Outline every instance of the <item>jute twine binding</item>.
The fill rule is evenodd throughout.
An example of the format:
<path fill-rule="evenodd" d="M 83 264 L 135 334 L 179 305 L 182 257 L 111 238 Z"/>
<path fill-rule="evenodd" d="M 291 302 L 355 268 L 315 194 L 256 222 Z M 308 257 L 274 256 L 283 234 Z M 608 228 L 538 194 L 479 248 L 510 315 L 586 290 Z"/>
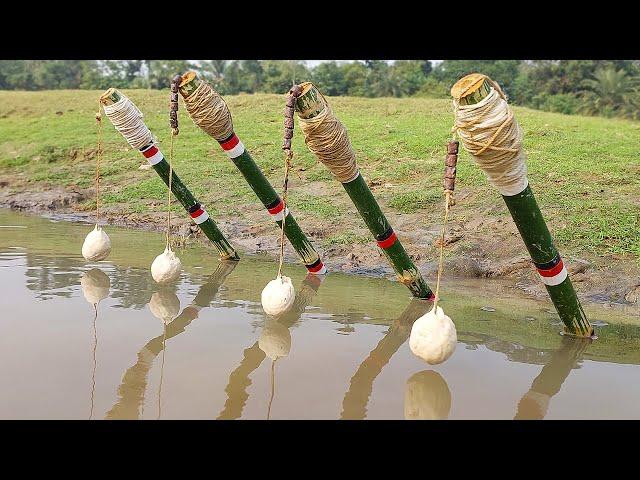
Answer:
<path fill-rule="evenodd" d="M 452 100 L 455 116 L 455 121 L 452 131 L 458 135 L 466 150 L 472 155 L 493 185 L 499 190 L 502 195 L 511 196 L 522 192 L 528 184 L 525 160 L 526 156 L 522 148 L 522 130 L 515 118 L 507 102 L 507 97 L 497 83 L 485 76 L 485 80 L 491 85 L 490 93 L 481 101 L 475 104 L 465 105 L 460 105 L 457 99 Z"/>

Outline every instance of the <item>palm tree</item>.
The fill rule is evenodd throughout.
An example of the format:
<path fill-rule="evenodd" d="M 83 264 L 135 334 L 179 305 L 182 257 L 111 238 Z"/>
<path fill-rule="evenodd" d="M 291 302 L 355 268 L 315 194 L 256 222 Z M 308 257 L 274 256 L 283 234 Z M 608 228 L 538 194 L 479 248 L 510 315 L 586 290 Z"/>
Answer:
<path fill-rule="evenodd" d="M 622 69 L 618 70 L 612 67 L 597 69 L 592 78 L 583 80 L 582 84 L 587 90 L 583 92 L 588 101 L 588 105 L 587 109 L 588 113 L 602 113 L 614 115 L 618 114 L 635 117 L 637 116 L 639 106 L 638 83 L 637 78 L 631 77 Z"/>

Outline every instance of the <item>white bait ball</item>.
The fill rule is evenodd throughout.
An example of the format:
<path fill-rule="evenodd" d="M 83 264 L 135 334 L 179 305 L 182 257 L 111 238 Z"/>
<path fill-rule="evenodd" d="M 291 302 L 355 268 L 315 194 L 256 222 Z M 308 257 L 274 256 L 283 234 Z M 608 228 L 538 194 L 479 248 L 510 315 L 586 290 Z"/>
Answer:
<path fill-rule="evenodd" d="M 164 252 L 155 258 L 151 266 L 151 273 L 154 280 L 160 284 L 169 283 L 177 279 L 180 275 L 182 268 L 181 261 L 170 248 L 165 248 Z"/>
<path fill-rule="evenodd" d="M 274 319 L 268 319 L 265 324 L 258 341 L 259 348 L 272 360 L 277 360 L 278 358 L 285 357 L 289 354 L 291 347 L 291 337 L 289 329 Z"/>
<path fill-rule="evenodd" d="M 161 291 L 153 293 L 148 305 L 153 315 L 157 318 L 163 320 L 163 322 L 168 322 L 177 316 L 180 311 L 180 302 L 178 297 L 173 292 L 167 291 Z"/>
<path fill-rule="evenodd" d="M 451 408 L 451 394 L 447 384 L 443 377 L 438 373 L 430 370 L 426 370 L 417 373 L 410 377 L 406 385 L 405 392 L 404 415 L 406 420 L 436 420 L 447 419 Z"/>
<path fill-rule="evenodd" d="M 261 296 L 261 303 L 266 314 L 273 316 L 277 316 L 286 312 L 292 307 L 295 299 L 295 291 L 290 278 L 285 276 L 280 276 L 267 284 L 263 290 Z"/>
<path fill-rule="evenodd" d="M 443 311 L 440 307 L 437 307 L 416 320 L 412 327 L 409 342 L 410 349 L 417 356 L 421 358 L 430 364 L 438 364 L 443 362 L 449 358 L 455 350 L 457 342 L 457 336 L 455 324 Z"/>
<path fill-rule="evenodd" d="M 96 304 L 103 299 L 108 297 L 110 286 L 110 280 L 108 276 L 98 268 L 94 268 L 84 273 L 81 279 L 81 285 L 84 297 L 91 305 Z"/>
<path fill-rule="evenodd" d="M 111 243 L 109 238 L 102 228 L 96 224 L 95 228 L 85 238 L 82 248 L 82 254 L 85 259 L 89 261 L 98 261 L 106 259 L 111 250 Z"/>

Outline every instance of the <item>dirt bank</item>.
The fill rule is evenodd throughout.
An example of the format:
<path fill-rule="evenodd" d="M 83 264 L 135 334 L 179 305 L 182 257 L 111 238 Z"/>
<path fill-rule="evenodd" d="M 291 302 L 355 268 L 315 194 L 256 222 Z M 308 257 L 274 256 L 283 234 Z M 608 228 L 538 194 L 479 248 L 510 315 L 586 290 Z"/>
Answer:
<path fill-rule="evenodd" d="M 512 280 L 513 287 L 533 296 L 543 296 L 547 293 L 539 281 L 513 222 L 489 214 L 491 209 L 450 222 L 446 239 L 446 276 L 461 277 L 506 278 Z M 590 301 L 604 303 L 640 304 L 640 270 L 635 262 L 613 256 L 602 258 L 575 258 L 565 256 L 571 277 L 581 298 Z M 93 222 L 93 214 L 80 208 L 81 203 L 94 196 L 93 189 L 67 190 L 57 187 L 39 184 L 38 189 L 17 177 L 0 179 L 0 206 L 20 211 L 49 215 L 54 214 L 62 219 Z M 332 227 L 330 222 L 321 222 L 307 218 L 302 226 L 322 255 L 329 269 L 354 274 L 383 276 L 394 279 L 394 274 L 381 251 L 371 242 L 327 243 Z M 260 208 L 243 213 L 242 218 L 234 217 L 216 216 L 216 221 L 223 232 L 242 253 L 276 257 L 277 253 L 278 231 Z M 388 214 L 388 218 L 403 242 L 408 253 L 426 277 L 433 282 L 437 266 L 435 261 L 440 231 L 440 222 L 434 220 L 431 227 L 425 227 L 425 220 L 421 214 Z M 113 207 L 104 207 L 101 218 L 108 224 L 155 231 L 163 230 L 166 219 L 161 207 L 146 213 L 127 213 Z M 194 241 L 209 242 L 186 216 L 176 216 L 174 223 L 179 241 L 187 244 Z M 289 247 L 287 251 L 287 261 L 297 261 L 294 251 Z M 369 235 L 363 224 L 357 235 Z"/>

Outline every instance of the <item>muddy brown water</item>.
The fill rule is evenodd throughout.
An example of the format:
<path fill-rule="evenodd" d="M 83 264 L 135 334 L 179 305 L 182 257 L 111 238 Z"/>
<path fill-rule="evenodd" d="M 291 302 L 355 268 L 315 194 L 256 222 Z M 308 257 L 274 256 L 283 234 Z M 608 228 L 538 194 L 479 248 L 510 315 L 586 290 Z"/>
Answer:
<path fill-rule="evenodd" d="M 584 306 L 599 335 L 594 342 L 559 336 L 561 324 L 549 301 L 524 297 L 507 282 L 449 279 L 443 283 L 441 305 L 458 326 L 458 347 L 446 363 L 432 367 L 412 355 L 407 343 L 412 322 L 431 307 L 428 302 L 413 300 L 403 286 L 390 280 L 332 273 L 322 279 L 307 275 L 302 265 L 285 265 L 285 273 L 293 279 L 297 295 L 295 309 L 279 320 L 267 319 L 260 305 L 260 291 L 274 276 L 277 266 L 273 259 L 244 255 L 238 264 L 221 264 L 212 250 L 196 244 L 177 251 L 185 267 L 179 282 L 160 289 L 151 278 L 148 266 L 165 245 L 161 234 L 106 226 L 114 247 L 107 261 L 88 264 L 80 254 L 81 244 L 92 226 L 0 210 L 0 383 L 0 419 L 158 419 L 335 419 L 383 419 L 640 418 L 640 316 L 628 306 L 588 304 Z M 101 297 L 96 309 L 90 303 Z"/>

